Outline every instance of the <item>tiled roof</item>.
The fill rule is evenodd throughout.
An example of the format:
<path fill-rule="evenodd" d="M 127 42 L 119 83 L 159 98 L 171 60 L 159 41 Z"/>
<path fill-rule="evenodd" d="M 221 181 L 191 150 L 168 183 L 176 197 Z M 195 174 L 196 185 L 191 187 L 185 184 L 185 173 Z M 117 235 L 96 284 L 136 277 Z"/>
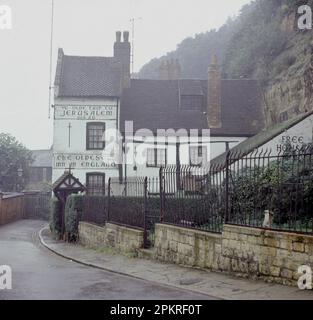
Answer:
<path fill-rule="evenodd" d="M 130 88 L 124 90 L 121 101 L 121 129 L 123 132 L 125 120 L 134 120 L 134 130 L 145 128 L 155 131 L 157 129 L 178 129 L 182 128 L 189 129 L 207 129 L 207 93 L 208 81 L 204 80 L 156 80 L 132 79 Z M 251 136 L 259 132 L 264 127 L 264 119 L 262 111 L 263 102 L 257 81 L 253 80 L 222 80 L 222 127 L 217 129 L 212 129 L 211 134 L 217 136 Z M 180 98 L 184 95 L 199 95 L 203 96 L 203 109 L 191 111 L 181 110 L 180 105 Z"/>
<path fill-rule="evenodd" d="M 121 97 L 121 128 L 123 132 L 125 120 L 134 120 L 134 130 L 145 128 L 153 130 L 174 128 L 178 129 L 182 128 L 189 129 L 207 129 L 207 93 L 208 81 L 192 79 L 180 80 L 156 80 L 132 79 L 130 88 L 121 90 L 122 70 L 121 64 L 113 57 L 91 57 L 69 56 L 64 55 L 63 50 L 59 49 L 55 84 L 57 97 L 75 97 L 79 98 L 98 97 Z M 262 111 L 263 101 L 258 82 L 254 80 L 241 79 L 239 80 L 222 80 L 221 115 L 222 128 L 211 129 L 211 134 L 217 136 L 252 136 L 260 131 L 264 126 L 264 119 Z M 203 103 L 202 110 L 182 110 L 180 106 L 182 96 L 201 96 Z"/>
<path fill-rule="evenodd" d="M 72 56 L 64 55 L 62 50 L 60 48 L 55 84 L 58 88 L 58 97 L 119 97 L 121 93 L 122 68 L 121 63 L 112 57 L 94 57 Z"/>
<path fill-rule="evenodd" d="M 71 172 L 66 171 L 53 183 L 52 187 L 53 191 L 58 191 L 61 189 L 76 189 L 79 191 L 84 191 L 85 189 L 84 185 L 75 177 L 70 173 Z"/>

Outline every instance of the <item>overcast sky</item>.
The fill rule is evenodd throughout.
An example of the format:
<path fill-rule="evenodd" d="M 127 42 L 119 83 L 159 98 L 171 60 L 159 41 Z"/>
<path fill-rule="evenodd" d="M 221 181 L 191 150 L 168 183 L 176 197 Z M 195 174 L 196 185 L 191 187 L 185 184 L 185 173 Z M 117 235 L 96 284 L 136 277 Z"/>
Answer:
<path fill-rule="evenodd" d="M 53 78 L 56 64 L 55 59 L 58 47 L 63 47 L 65 54 L 84 55 L 112 56 L 116 30 L 131 30 L 130 18 L 140 18 L 136 21 L 135 38 L 135 71 L 153 58 L 175 49 L 177 44 L 187 37 L 219 27 L 225 22 L 228 17 L 236 15 L 242 6 L 252 0 L 93 0 L 55 0 L 55 24 L 53 50 Z M 52 141 L 52 119 L 48 119 L 49 56 L 50 42 L 51 0 L 0 0 L 0 5 L 9 5 L 12 9 L 13 21 L 12 30 L 0 30 L 0 132 L 8 132 L 15 136 L 29 148 L 34 149 L 50 148 Z"/>

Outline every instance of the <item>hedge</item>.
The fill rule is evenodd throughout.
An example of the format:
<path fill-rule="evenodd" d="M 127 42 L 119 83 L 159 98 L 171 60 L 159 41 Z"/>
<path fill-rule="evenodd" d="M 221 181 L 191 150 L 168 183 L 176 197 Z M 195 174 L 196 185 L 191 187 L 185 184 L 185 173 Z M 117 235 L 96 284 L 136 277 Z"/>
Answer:
<path fill-rule="evenodd" d="M 67 198 L 65 209 L 65 227 L 66 237 L 68 241 L 78 241 L 78 227 L 79 221 L 84 221 L 100 225 L 104 225 L 106 221 L 140 228 L 144 228 L 144 197 L 125 197 L 121 196 L 111 197 L 110 206 L 110 213 L 108 216 L 108 198 L 103 196 L 76 195 L 72 195 Z M 165 204 L 165 222 L 176 224 L 184 222 L 190 222 L 193 226 L 197 226 L 206 229 L 212 229 L 212 226 L 220 225 L 222 222 L 222 208 L 212 210 L 212 200 L 209 196 L 205 196 L 193 195 L 195 196 L 182 198 L 166 197 Z M 147 200 L 147 213 L 146 222 L 147 224 L 156 222 L 160 216 L 160 198 L 158 197 L 149 197 Z"/>
<path fill-rule="evenodd" d="M 67 240 L 71 242 L 73 241 L 77 241 L 78 237 L 78 225 L 81 218 L 81 216 L 83 205 L 83 196 L 74 194 L 68 197 L 66 202 L 65 209 L 65 228 L 66 236 Z"/>
<path fill-rule="evenodd" d="M 52 233 L 55 237 L 60 238 L 61 236 L 62 227 L 61 224 L 62 223 L 61 218 L 61 204 L 59 200 L 55 197 L 54 197 L 49 201 L 51 201 L 50 212 L 50 221 L 49 226 L 50 224 L 50 229 Z"/>

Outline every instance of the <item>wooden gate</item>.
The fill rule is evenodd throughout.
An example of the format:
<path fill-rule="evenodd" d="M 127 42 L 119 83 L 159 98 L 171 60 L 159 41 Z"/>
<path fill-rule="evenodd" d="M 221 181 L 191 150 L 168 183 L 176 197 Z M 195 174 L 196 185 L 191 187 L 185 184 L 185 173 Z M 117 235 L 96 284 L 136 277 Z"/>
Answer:
<path fill-rule="evenodd" d="M 24 218 L 29 219 L 33 219 L 48 220 L 49 218 L 50 210 L 50 206 L 51 192 L 26 192 L 24 195 Z"/>

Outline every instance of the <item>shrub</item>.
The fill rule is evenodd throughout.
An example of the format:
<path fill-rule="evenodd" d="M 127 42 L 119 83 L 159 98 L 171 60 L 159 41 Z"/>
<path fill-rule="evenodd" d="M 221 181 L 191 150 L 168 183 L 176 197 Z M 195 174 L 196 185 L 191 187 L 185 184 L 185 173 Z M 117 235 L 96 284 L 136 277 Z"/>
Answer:
<path fill-rule="evenodd" d="M 82 211 L 81 220 L 99 225 L 104 225 L 107 217 L 107 197 L 98 195 L 84 195 L 83 198 L 83 207 Z"/>
<path fill-rule="evenodd" d="M 70 195 L 67 199 L 65 209 L 65 227 L 66 237 L 69 242 L 77 241 L 78 237 L 78 225 L 81 218 L 81 216 L 83 205 L 83 196 L 73 194 L 75 195 Z"/>
<path fill-rule="evenodd" d="M 232 220 L 242 224 L 248 223 L 258 225 L 262 224 L 264 210 L 271 209 L 274 213 L 274 223 L 278 226 L 282 226 L 298 222 L 305 223 L 312 219 L 310 208 L 313 198 L 312 167 L 311 169 L 310 157 L 285 155 L 283 159 L 278 162 L 276 160 L 271 162 L 265 167 L 244 168 L 233 177 L 232 182 Z"/>
<path fill-rule="evenodd" d="M 50 229 L 52 233 L 55 237 L 60 238 L 62 229 L 61 222 L 61 204 L 59 200 L 55 197 L 54 196 L 51 200 L 50 213 Z"/>

